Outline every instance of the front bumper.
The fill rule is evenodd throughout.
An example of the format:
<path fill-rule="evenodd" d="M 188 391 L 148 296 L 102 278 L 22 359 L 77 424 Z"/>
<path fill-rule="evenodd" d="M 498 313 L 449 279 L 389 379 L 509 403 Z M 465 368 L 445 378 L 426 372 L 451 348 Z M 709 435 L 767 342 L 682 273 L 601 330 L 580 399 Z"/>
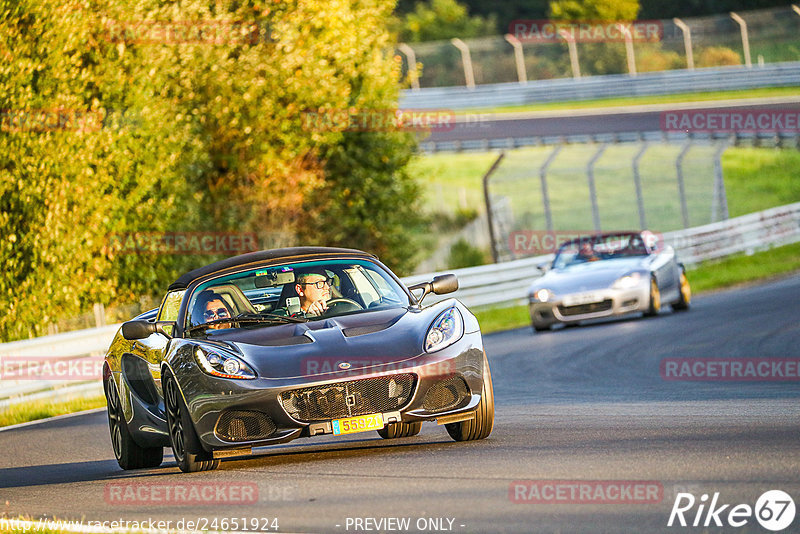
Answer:
<path fill-rule="evenodd" d="M 641 284 L 632 288 L 623 289 L 607 288 L 589 291 L 571 293 L 567 295 L 557 295 L 555 299 L 544 302 L 531 298 L 529 302 L 529 311 L 532 323 L 537 326 L 547 326 L 560 323 L 574 323 L 587 320 L 647 311 L 649 304 L 649 285 Z M 566 304 L 565 299 L 573 299 Z"/>
<path fill-rule="evenodd" d="M 385 364 L 357 370 L 334 372 L 305 379 L 273 379 L 235 380 L 212 377 L 199 370 L 196 365 L 182 365 L 173 370 L 201 442 L 206 450 L 239 449 L 281 443 L 301 437 L 332 433 L 331 420 L 298 420 L 289 413 L 281 400 L 282 393 L 300 389 L 310 389 L 371 378 L 409 374 L 414 375 L 413 390 L 403 405 L 384 414 L 384 421 L 410 422 L 431 420 L 448 417 L 451 421 L 458 414 L 474 412 L 478 405 L 482 389 L 484 352 L 480 332 L 466 333 L 458 342 L 435 353 L 424 353 L 398 364 Z M 233 412 L 249 412 L 261 414 L 268 419 L 275 428 L 267 437 L 261 436 L 257 439 L 222 439 L 219 426 L 222 416 Z M 428 392 L 443 380 L 463 379 L 466 392 L 457 405 L 439 409 L 431 409 L 430 398 L 426 399 Z"/>

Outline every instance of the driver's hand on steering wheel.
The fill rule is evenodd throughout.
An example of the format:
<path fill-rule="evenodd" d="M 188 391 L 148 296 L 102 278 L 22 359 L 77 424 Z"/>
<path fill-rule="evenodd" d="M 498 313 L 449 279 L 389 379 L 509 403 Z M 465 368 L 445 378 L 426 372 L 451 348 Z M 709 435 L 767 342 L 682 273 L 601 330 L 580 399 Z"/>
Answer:
<path fill-rule="evenodd" d="M 308 316 L 317 316 L 321 315 L 329 309 L 325 300 L 319 300 L 312 303 L 308 308 L 305 313 Z"/>

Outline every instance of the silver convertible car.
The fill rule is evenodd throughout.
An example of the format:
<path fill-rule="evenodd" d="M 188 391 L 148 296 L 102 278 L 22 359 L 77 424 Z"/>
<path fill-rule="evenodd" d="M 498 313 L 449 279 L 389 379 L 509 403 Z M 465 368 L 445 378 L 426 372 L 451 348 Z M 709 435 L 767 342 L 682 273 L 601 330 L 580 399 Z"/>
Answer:
<path fill-rule="evenodd" d="M 673 248 L 660 245 L 654 233 L 638 232 L 601 234 L 575 239 L 564 243 L 558 250 L 552 264 L 539 266 L 546 273 L 532 283 L 528 292 L 530 317 L 534 331 L 545 331 L 557 324 L 572 324 L 587 320 L 640 312 L 647 316 L 659 314 L 663 303 L 669 303 L 674 311 L 688 310 L 691 299 L 691 291 L 684 267 L 677 259 Z"/>

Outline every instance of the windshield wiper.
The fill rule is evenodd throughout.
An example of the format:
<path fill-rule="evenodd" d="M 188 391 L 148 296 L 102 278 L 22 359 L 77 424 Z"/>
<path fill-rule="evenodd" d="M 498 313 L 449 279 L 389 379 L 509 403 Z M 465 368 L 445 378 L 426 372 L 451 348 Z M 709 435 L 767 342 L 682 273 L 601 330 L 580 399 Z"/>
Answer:
<path fill-rule="evenodd" d="M 254 324 L 279 321 L 283 323 L 303 323 L 309 321 L 304 318 L 276 315 L 267 313 L 258 314 L 249 313 L 247 314 L 241 314 L 232 318 L 219 319 L 195 325 L 187 329 L 187 333 L 191 333 L 198 330 L 204 329 L 217 324 L 242 323 L 247 323 Z"/>

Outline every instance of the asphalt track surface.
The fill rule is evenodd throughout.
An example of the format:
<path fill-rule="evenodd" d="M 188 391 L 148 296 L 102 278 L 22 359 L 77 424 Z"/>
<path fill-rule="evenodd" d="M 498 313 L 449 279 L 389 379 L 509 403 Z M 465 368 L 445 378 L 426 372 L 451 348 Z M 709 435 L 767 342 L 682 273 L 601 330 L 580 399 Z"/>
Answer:
<path fill-rule="evenodd" d="M 800 503 L 800 382 L 687 382 L 662 380 L 658 362 L 664 357 L 799 357 L 800 347 L 800 275 L 762 285 L 699 296 L 688 313 L 665 312 L 653 319 L 634 318 L 534 334 L 528 327 L 484 337 L 493 376 L 497 404 L 494 432 L 483 442 L 453 443 L 442 428 L 428 423 L 417 437 L 385 442 L 373 433 L 342 438 L 312 438 L 269 449 L 257 449 L 255 457 L 224 460 L 218 471 L 187 475 L 180 472 L 169 453 L 160 469 L 122 472 L 114 461 L 104 411 L 0 432 L 0 505 L 6 515 L 91 520 L 137 520 L 188 521 L 200 518 L 276 518 L 281 532 L 397 532 L 369 523 L 356 530 L 353 518 L 410 518 L 408 532 L 765 532 L 752 517 L 743 528 L 666 527 L 677 492 L 720 494 L 719 503 L 753 505 L 764 490 L 781 489 Z M 508 491 L 517 480 L 652 481 L 664 489 L 657 502 L 645 504 L 514 503 Z M 228 482 L 258 488 L 256 502 L 245 505 L 214 500 L 200 504 L 113 500 L 110 484 L 150 488 Z M 430 528 L 427 518 L 444 518 L 444 528 Z M 785 532 L 800 532 L 799 517 Z M 690 526 L 697 510 L 696 506 L 685 514 Z"/>
<path fill-rule="evenodd" d="M 662 130 L 662 114 L 670 111 L 689 110 L 708 110 L 718 113 L 734 111 L 800 111 L 800 101 L 796 96 L 786 98 L 754 99 L 748 102 L 728 101 L 724 103 L 707 102 L 666 104 L 643 106 L 636 105 L 613 109 L 603 108 L 579 110 L 497 114 L 485 114 L 465 113 L 452 129 L 432 131 L 426 142 L 441 142 L 536 137 L 614 134 L 638 132 L 657 132 Z"/>

